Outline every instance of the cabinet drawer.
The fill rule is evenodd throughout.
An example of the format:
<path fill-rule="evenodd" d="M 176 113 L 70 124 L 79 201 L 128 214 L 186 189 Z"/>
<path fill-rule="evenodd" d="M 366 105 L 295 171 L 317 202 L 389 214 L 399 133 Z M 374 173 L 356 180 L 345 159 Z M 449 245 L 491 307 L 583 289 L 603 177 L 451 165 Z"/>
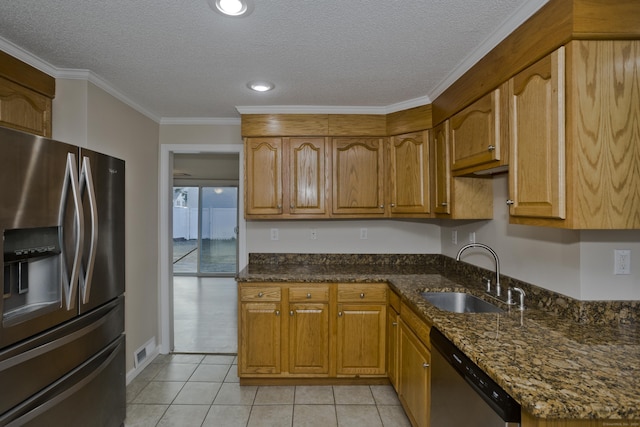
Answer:
<path fill-rule="evenodd" d="M 387 284 L 338 284 L 338 302 L 380 302 L 387 303 Z"/>
<path fill-rule="evenodd" d="M 429 350 L 430 348 L 430 340 L 429 336 L 431 325 L 417 316 L 410 307 L 403 303 L 401 309 L 400 316 L 402 320 L 416 335 Z"/>
<path fill-rule="evenodd" d="M 304 287 L 293 287 L 289 289 L 289 300 L 298 302 L 302 301 L 315 302 L 321 301 L 322 302 L 329 300 L 329 286 L 306 286 Z"/>
<path fill-rule="evenodd" d="M 281 301 L 281 287 L 242 287 L 240 291 L 241 301 Z"/>

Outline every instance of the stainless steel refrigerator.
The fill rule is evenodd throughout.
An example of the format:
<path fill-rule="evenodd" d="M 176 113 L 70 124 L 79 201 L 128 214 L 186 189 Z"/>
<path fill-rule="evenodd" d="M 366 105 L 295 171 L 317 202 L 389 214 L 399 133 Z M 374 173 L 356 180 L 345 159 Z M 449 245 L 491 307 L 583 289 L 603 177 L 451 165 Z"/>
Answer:
<path fill-rule="evenodd" d="M 124 292 L 125 288 L 124 213 L 125 169 L 124 161 L 68 144 L 0 127 L 0 228 L 4 270 L 1 285 L 3 292 L 0 302 L 0 426 L 122 426 L 125 416 Z"/>

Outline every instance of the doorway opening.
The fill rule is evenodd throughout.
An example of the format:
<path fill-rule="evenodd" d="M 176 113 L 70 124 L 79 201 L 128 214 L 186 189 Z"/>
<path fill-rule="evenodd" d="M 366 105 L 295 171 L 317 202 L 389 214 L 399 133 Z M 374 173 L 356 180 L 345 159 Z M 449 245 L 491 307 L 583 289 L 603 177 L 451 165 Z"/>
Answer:
<path fill-rule="evenodd" d="M 243 219 L 242 184 L 239 179 L 242 175 L 242 144 L 198 146 L 197 153 L 192 145 L 162 145 L 161 152 L 161 216 L 161 286 L 160 293 L 161 353 L 216 353 L 232 354 L 237 352 L 237 287 L 234 277 L 238 270 L 246 265 L 246 241 L 244 237 L 246 226 Z"/>

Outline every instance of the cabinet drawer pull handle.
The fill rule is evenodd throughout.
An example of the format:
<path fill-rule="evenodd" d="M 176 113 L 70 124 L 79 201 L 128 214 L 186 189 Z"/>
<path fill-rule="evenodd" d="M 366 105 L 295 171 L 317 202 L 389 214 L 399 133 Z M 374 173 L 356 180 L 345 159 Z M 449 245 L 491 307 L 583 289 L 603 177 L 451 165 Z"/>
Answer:
<path fill-rule="evenodd" d="M 441 205 L 442 206 L 444 207 L 448 205 L 448 203 L 446 202 L 442 202 Z"/>
<path fill-rule="evenodd" d="M 360 293 L 360 298 L 363 299 L 365 298 L 365 294 L 364 293 Z"/>
<path fill-rule="evenodd" d="M 514 205 L 516 203 L 513 200 L 509 199 L 506 202 L 506 204 L 510 206 L 510 205 Z"/>
<path fill-rule="evenodd" d="M 398 323 L 396 322 L 392 322 L 392 326 L 394 326 L 394 327 L 398 325 Z"/>
<path fill-rule="evenodd" d="M 312 297 L 311 293 L 307 293 L 306 298 L 309 299 Z"/>
<path fill-rule="evenodd" d="M 276 316 L 279 316 L 280 314 L 280 310 L 276 310 L 275 312 Z"/>
<path fill-rule="evenodd" d="M 493 145 L 489 145 L 488 147 L 488 151 L 495 151 L 495 146 Z"/>
<path fill-rule="evenodd" d="M 424 367 L 422 368 L 428 368 L 430 365 L 429 364 L 425 362 L 422 366 Z"/>
<path fill-rule="evenodd" d="M 290 316 L 294 316 L 294 312 L 292 309 L 290 312 Z"/>
<path fill-rule="evenodd" d="M 259 296 L 260 298 L 264 296 L 263 292 L 259 292 L 258 294 L 258 298 Z"/>

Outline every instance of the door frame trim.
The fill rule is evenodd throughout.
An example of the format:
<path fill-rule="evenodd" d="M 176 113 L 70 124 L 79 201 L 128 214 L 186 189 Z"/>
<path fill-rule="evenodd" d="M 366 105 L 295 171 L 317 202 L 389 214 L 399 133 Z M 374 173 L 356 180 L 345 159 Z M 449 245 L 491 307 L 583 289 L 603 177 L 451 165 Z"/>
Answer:
<path fill-rule="evenodd" d="M 173 153 L 239 153 L 238 202 L 238 269 L 241 270 L 247 265 L 248 259 L 246 240 L 246 222 L 244 218 L 244 183 L 243 144 L 160 144 L 159 184 L 159 269 L 160 287 L 158 296 L 159 314 L 158 324 L 159 328 L 158 335 L 160 339 L 159 345 L 160 353 L 167 354 L 174 349 L 173 310 L 172 251 L 172 215 L 171 206 L 173 182 Z"/>

